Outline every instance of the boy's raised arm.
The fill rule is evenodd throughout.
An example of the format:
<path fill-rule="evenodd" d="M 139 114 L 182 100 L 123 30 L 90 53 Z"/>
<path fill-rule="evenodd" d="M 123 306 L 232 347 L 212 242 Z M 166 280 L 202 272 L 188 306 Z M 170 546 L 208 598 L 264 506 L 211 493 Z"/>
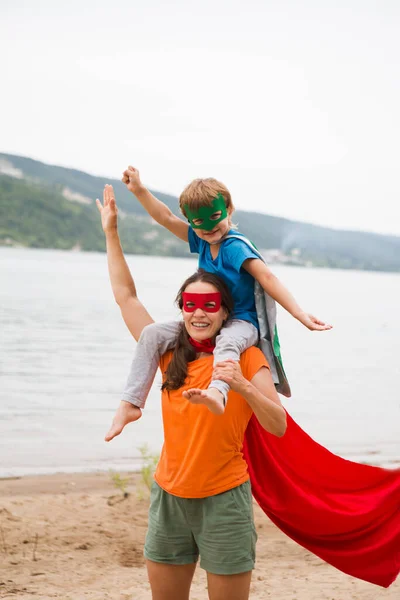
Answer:
<path fill-rule="evenodd" d="M 331 329 L 332 327 L 314 316 L 302 310 L 293 296 L 285 286 L 281 282 L 270 270 L 261 259 L 251 258 L 244 261 L 243 268 L 251 274 L 260 284 L 266 293 L 270 296 L 294 317 L 310 330 L 322 331 Z"/>
<path fill-rule="evenodd" d="M 127 188 L 134 194 L 146 211 L 155 221 L 167 229 L 177 237 L 183 241 L 188 242 L 188 224 L 178 217 L 174 215 L 167 205 L 156 198 L 142 183 L 140 179 L 139 171 L 130 165 L 123 173 L 122 181 L 126 184 Z"/>

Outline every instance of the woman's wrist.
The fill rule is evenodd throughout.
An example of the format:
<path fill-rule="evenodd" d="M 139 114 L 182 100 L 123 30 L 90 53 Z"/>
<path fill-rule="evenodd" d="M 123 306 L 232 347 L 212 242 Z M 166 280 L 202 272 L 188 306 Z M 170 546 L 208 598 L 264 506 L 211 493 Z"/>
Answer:
<path fill-rule="evenodd" d="M 243 377 L 243 379 L 238 386 L 236 391 L 241 395 L 245 397 L 251 393 L 254 389 L 254 387 L 249 380 L 248 380 Z"/>
<path fill-rule="evenodd" d="M 104 231 L 106 239 L 112 239 L 117 238 L 119 237 L 117 224 L 116 225 L 109 228 L 108 228 Z"/>

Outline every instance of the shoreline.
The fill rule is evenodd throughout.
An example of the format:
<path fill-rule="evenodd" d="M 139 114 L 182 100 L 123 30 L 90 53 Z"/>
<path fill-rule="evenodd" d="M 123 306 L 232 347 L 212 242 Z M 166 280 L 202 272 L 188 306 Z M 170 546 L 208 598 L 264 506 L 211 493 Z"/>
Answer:
<path fill-rule="evenodd" d="M 322 271 L 324 270 L 331 271 L 366 273 L 394 275 L 400 275 L 400 270 L 387 269 L 383 268 L 363 268 L 360 266 L 352 266 L 348 267 L 338 264 L 333 266 L 328 262 L 322 264 L 305 259 L 303 263 L 292 259 L 294 258 L 290 255 L 284 255 L 279 259 L 275 258 L 276 249 L 264 248 L 261 253 L 273 257 L 267 262 L 274 267 L 279 267 L 300 268 L 310 270 Z M 83 249 L 77 244 L 69 248 L 28 246 L 17 243 L 1 243 L 0 239 L 0 249 L 39 251 L 59 252 L 78 255 L 81 254 L 106 255 L 106 249 L 89 250 Z M 144 253 L 137 253 L 125 252 L 126 257 L 144 257 L 162 259 L 194 260 L 192 254 L 184 254 L 180 255 L 160 253 L 161 254 Z M 360 232 L 375 235 L 372 231 Z M 387 234 L 379 234 L 388 237 L 394 237 Z"/>
<path fill-rule="evenodd" d="M 121 473 L 139 473 L 141 469 L 143 461 L 143 457 L 138 456 L 125 459 L 121 464 L 116 458 L 115 462 L 106 467 L 100 465 L 96 466 L 83 466 L 81 467 L 77 465 L 56 467 L 32 467 L 28 468 L 20 467 L 13 467 L 9 469 L 0 470 L 0 482 L 9 479 L 44 477 L 49 477 L 61 475 L 76 475 L 81 474 L 86 476 L 101 474 L 106 476 L 110 473 L 114 472 Z M 400 458 L 381 458 L 380 453 L 373 449 L 360 453 L 356 451 L 352 452 L 333 453 L 352 462 L 356 462 L 390 470 L 400 469 Z"/>
<path fill-rule="evenodd" d="M 140 473 L 128 471 L 120 473 L 121 478 L 129 477 L 127 499 L 114 485 L 109 473 L 75 473 L 13 477 L 0 479 L 0 550 L 3 559 L 0 568 L 0 597 L 24 599 L 97 600 L 152 600 L 142 552 L 146 532 L 149 497 L 148 489 L 142 485 Z M 341 573 L 295 543 L 278 530 L 254 503 L 255 521 L 258 535 L 256 568 L 253 574 L 250 598 L 254 600 L 274 599 L 279 600 L 396 600 L 400 597 L 400 579 L 386 590 Z M 198 567 L 195 573 L 191 595 L 191 600 L 207 600 L 205 573 Z"/>
<path fill-rule="evenodd" d="M 113 472 L 126 473 L 138 473 L 142 466 L 140 462 L 142 460 L 139 456 L 137 459 L 133 458 L 129 461 L 129 470 L 127 467 L 127 461 L 122 464 L 116 463 L 111 466 L 106 468 L 96 467 L 78 467 L 77 465 L 69 467 L 43 467 L 37 471 L 36 468 L 26 469 L 18 467 L 2 472 L 6 474 L 0 474 L 0 482 L 4 480 L 13 479 L 43 477 L 49 477 L 61 475 L 94 475 L 101 474 L 106 475 Z"/>

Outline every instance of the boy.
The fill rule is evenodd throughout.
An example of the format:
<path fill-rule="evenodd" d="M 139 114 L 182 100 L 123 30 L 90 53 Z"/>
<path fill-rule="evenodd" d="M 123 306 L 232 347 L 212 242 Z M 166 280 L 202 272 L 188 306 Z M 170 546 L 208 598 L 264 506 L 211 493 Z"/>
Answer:
<path fill-rule="evenodd" d="M 258 253 L 240 240 L 241 234 L 232 230 L 231 218 L 234 208 L 229 191 L 223 184 L 214 179 L 197 179 L 187 186 L 180 197 L 180 208 L 189 223 L 175 216 L 166 205 L 153 196 L 141 182 L 138 170 L 131 166 L 123 173 L 122 180 L 152 218 L 180 239 L 189 243 L 191 251 L 199 254 L 199 267 L 221 276 L 229 286 L 235 302 L 234 315 L 217 338 L 213 364 L 229 359 L 238 361 L 241 353 L 258 342 L 258 325 L 254 297 L 254 282 L 258 281 L 265 292 L 310 330 L 327 330 L 331 327 L 302 310 L 289 292 L 259 257 Z M 146 327 L 138 344 L 128 380 L 122 399 L 142 409 L 157 369 L 160 356 L 168 350 L 176 338 L 179 322 L 156 324 Z M 194 390 L 186 396 L 191 402 L 204 404 L 215 414 L 223 414 L 229 386 L 223 381 L 212 381 L 207 390 Z M 231 233 L 235 233 L 233 238 L 226 238 Z"/>

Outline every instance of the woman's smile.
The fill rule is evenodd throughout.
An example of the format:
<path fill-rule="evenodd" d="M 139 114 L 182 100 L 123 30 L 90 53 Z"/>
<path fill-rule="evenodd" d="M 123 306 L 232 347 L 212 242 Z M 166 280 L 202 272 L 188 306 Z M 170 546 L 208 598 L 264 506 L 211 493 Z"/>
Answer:
<path fill-rule="evenodd" d="M 206 338 L 211 337 L 212 333 L 210 333 L 210 325 L 212 324 L 207 321 L 195 319 L 189 323 L 192 330 L 192 337 L 196 339 L 197 338 L 203 339 Z"/>

